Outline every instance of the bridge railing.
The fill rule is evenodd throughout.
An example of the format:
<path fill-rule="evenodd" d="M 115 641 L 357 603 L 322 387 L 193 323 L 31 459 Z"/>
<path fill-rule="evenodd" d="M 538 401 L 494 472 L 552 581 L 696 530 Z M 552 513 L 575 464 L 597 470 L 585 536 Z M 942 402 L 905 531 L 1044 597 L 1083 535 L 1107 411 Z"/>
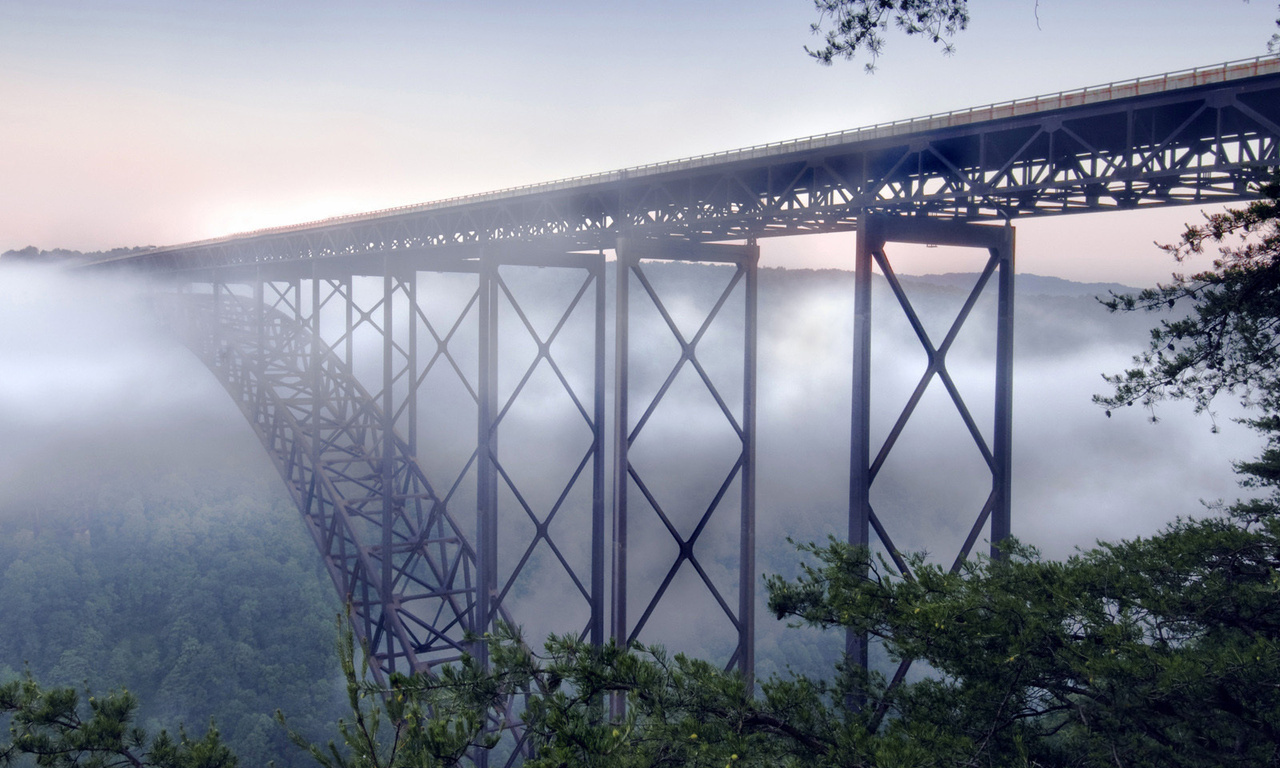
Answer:
<path fill-rule="evenodd" d="M 862 127 L 761 144 L 550 181 L 509 187 L 483 193 L 455 196 L 425 203 L 405 205 L 364 213 L 339 216 L 301 224 L 253 230 L 225 238 L 189 244 L 194 245 L 234 238 L 293 231 L 299 229 L 373 219 L 470 203 L 509 198 L 533 192 L 554 191 L 600 182 L 610 182 L 662 172 L 707 166 L 729 160 L 750 159 L 821 147 L 927 131 L 1060 109 L 1280 72 L 1280 56 L 1270 55 L 1151 76 L 1135 78 L 1044 95 L 880 123 Z"/>
<path fill-rule="evenodd" d="M 249 238 L 340 226 L 466 205 L 488 203 L 532 194 L 558 191 L 716 165 L 721 163 L 765 158 L 1009 118 L 1271 74 L 1280 73 L 1280 55 L 1268 55 L 1031 97 L 876 124 L 869 126 L 768 143 L 550 181 L 510 187 L 484 193 L 456 196 L 439 200 L 262 229 L 159 248 L 144 253 L 106 259 L 102 262 L 126 261 L 150 254 L 215 245 Z"/>

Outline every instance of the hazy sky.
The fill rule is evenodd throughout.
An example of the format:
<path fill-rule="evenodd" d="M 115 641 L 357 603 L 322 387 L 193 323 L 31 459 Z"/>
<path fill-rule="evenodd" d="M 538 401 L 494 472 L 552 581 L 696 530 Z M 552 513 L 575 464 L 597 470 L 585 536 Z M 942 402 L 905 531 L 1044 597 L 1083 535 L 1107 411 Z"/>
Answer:
<path fill-rule="evenodd" d="M 1264 54 L 1277 14 L 1275 3 L 1220 0 L 1040 0 L 973 0 L 973 22 L 950 59 L 923 41 L 892 36 L 878 74 L 868 77 L 857 62 L 823 68 L 803 54 L 816 13 L 807 0 L 600 1 L 454 3 L 431 0 L 374 0 L 357 4 L 314 0 L 0 0 L 0 250 L 27 246 L 87 249 L 182 242 L 249 229 L 447 197 L 841 129 Z M 1019 225 L 1019 270 L 1087 280 L 1145 283 L 1167 275 L 1172 266 L 1149 243 L 1174 237 L 1196 210 L 1094 215 Z M 766 244 L 767 262 L 830 266 L 848 259 L 850 240 L 831 237 Z M 921 261 L 902 271 L 947 271 L 948 265 Z"/>

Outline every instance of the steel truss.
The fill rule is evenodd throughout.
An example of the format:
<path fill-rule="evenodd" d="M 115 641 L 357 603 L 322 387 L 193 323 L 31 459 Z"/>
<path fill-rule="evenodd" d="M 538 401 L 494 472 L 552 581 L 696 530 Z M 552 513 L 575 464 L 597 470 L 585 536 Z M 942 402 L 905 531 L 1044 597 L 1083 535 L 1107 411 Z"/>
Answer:
<path fill-rule="evenodd" d="M 554 554 L 544 567 L 563 568 L 574 586 L 573 593 L 556 596 L 562 606 L 580 599 L 588 617 L 580 636 L 598 644 L 604 638 L 604 458 L 604 269 L 602 256 L 550 254 L 502 257 L 492 254 L 436 261 L 421 271 L 385 262 L 377 294 L 359 291 L 358 276 L 313 264 L 304 278 L 298 270 L 220 275 L 207 281 L 205 293 L 188 293 L 183 307 L 191 346 L 222 381 L 262 440 L 308 526 L 340 595 L 350 604 L 354 627 L 380 680 L 393 672 L 430 671 L 469 652 L 485 658 L 486 646 L 465 639 L 521 618 L 508 593 L 528 573 L 531 554 L 541 546 Z M 520 406 L 526 382 L 540 366 L 551 369 L 583 419 L 589 447 L 563 474 L 560 494 L 548 509 L 533 505 L 507 470 L 518 457 L 504 456 L 497 444 L 503 421 Z M 419 391 L 429 376 L 456 377 L 477 406 L 477 440 L 461 472 L 443 475 L 419 461 L 419 440 L 443 438 L 419 433 Z M 580 285 L 553 328 L 538 329 L 508 286 L 503 270 L 524 265 L 551 267 L 582 275 Z M 499 398 L 497 341 L 499 307 L 512 311 L 538 348 L 520 383 Z M 476 274 L 475 289 L 457 317 L 433 324 L 420 301 L 418 284 L 433 271 Z M 586 392 L 569 383 L 552 348 L 569 317 L 588 312 L 593 329 L 586 354 L 592 365 Z M 590 563 L 570 563 L 559 548 L 552 519 L 590 531 Z M 380 339 L 378 389 L 369 391 L 356 373 L 360 334 Z M 535 526 L 529 541 L 504 540 L 511 551 L 498 552 L 497 523 L 500 513 L 526 515 Z M 475 371 L 466 371 L 457 354 L 455 337 L 466 323 L 476 328 L 480 352 Z M 472 528 L 453 509 L 468 476 L 476 478 L 478 503 Z M 571 509 L 564 501 L 578 487 L 587 487 L 589 503 Z M 499 486 L 508 490 L 519 510 L 499 510 Z"/>
<path fill-rule="evenodd" d="M 678 600 L 673 582 L 692 570 L 737 639 L 727 663 L 752 676 L 754 659 L 756 237 L 857 229 L 849 541 L 871 546 L 873 533 L 906 579 L 912 574 L 893 543 L 889 510 L 872 510 L 870 489 L 927 389 L 935 380 L 945 389 L 991 474 L 991 487 L 952 566 L 958 569 L 986 529 L 993 547 L 1009 535 L 1014 241 L 1010 220 L 1017 217 L 1247 199 L 1270 166 L 1280 165 L 1280 57 L 1168 82 L 1140 81 L 1130 89 L 1094 90 L 577 179 L 145 252 L 106 262 L 208 288 L 186 296 L 193 344 L 251 421 L 298 506 L 340 594 L 347 599 L 376 674 L 426 670 L 484 648 L 465 641 L 502 621 L 520 622 L 522 581 L 543 568 L 572 585 L 563 596 L 588 616 L 574 631 L 594 644 L 605 640 L 604 402 L 605 310 L 603 249 L 617 251 L 612 572 L 609 634 L 619 642 L 645 638 L 657 610 Z M 738 440 L 739 456 L 689 532 L 682 529 L 630 452 L 681 371 L 694 371 Z M 926 371 L 881 446 L 871 446 L 871 276 L 877 264 L 922 345 Z M 930 338 L 893 271 L 886 245 L 900 242 L 985 248 L 989 260 L 945 337 Z M 499 438 L 529 397 L 530 381 L 545 374 L 557 382 L 590 439 L 565 467 L 538 467 L 558 483 L 549 503 L 522 485 L 516 466 L 530 459 Z M 947 368 L 947 356 L 980 295 L 994 279 L 998 302 L 994 417 L 989 439 L 969 411 Z M 644 269 L 651 258 L 730 264 L 734 275 L 693 336 L 684 336 Z M 436 377 L 457 380 L 476 409 L 475 440 L 460 471 L 424 462 L 424 447 L 460 438 L 423 431 L 423 385 Z M 631 294 L 657 311 L 681 351 L 654 399 L 631 413 Z M 699 357 L 699 344 L 736 289 L 745 306 L 742 403 L 735 410 Z M 655 590 L 636 603 L 628 569 L 628 536 L 646 504 L 677 550 Z M 518 298 L 516 271 L 543 266 L 581 276 L 556 322 L 542 325 Z M 737 600 L 708 573 L 705 531 L 733 514 L 739 526 Z M 419 282 L 434 272 L 474 275 L 474 289 L 456 317 L 429 320 Z M 592 315 L 589 386 L 565 373 L 563 327 L 582 312 Z M 532 361 L 503 384 L 499 348 L 514 337 L 535 348 Z M 571 526 L 589 529 L 589 564 L 570 557 L 566 538 Z M 854 662 L 867 663 L 866 637 L 849 636 L 846 648 Z M 362 369 L 367 337 L 377 339 L 376 373 Z M 460 352 L 474 327 L 475 370 Z M 742 240 L 746 246 L 712 245 L 711 240 Z M 590 503 L 571 502 L 588 487 Z"/>
<path fill-rule="evenodd" d="M 988 523 L 991 556 L 1000 557 L 999 545 L 1011 535 L 1012 384 L 1015 235 L 1013 227 L 866 215 L 860 219 L 855 268 L 854 368 L 848 541 L 853 544 L 870 547 L 872 530 L 902 577 L 912 579 L 912 571 L 895 544 L 886 523 L 893 515 L 878 514 L 871 506 L 871 487 L 929 386 L 937 381 L 945 390 L 991 474 L 991 488 L 950 568 L 958 572 Z M 872 324 L 871 284 L 873 263 L 878 266 L 920 343 L 926 359 L 926 368 L 881 445 L 873 453 L 871 440 Z M 988 252 L 987 262 L 942 340 L 936 342 L 930 337 L 893 270 L 886 248 L 890 242 L 981 248 Z M 994 413 L 989 442 L 947 370 L 947 355 L 981 295 L 994 278 L 996 285 L 997 314 L 994 383 Z M 865 668 L 868 663 L 867 636 L 849 632 L 845 649 L 850 658 Z M 912 661 L 908 658 L 900 664 L 891 684 L 896 685 L 905 675 Z"/>
<path fill-rule="evenodd" d="M 598 645 L 604 641 L 605 429 L 605 302 L 604 259 L 602 255 L 565 254 L 519 258 L 507 255 L 500 259 L 487 250 L 479 257 L 479 307 L 481 352 L 479 450 L 481 458 L 478 535 L 483 583 L 478 609 L 488 627 L 505 611 L 518 616 L 519 610 L 508 607 L 513 588 L 530 567 L 531 558 L 540 547 L 551 553 L 551 567 L 561 569 L 572 585 L 571 594 L 556 596 L 561 601 L 581 599 L 589 609 L 586 625 L 576 628 L 580 638 Z M 558 489 L 549 505 L 538 509 L 511 473 L 511 465 L 531 457 L 501 450 L 498 439 L 503 423 L 519 403 L 532 377 L 542 367 L 550 371 L 571 403 L 590 439 L 584 451 L 567 466 L 549 467 L 546 454 L 537 457 L 540 474 L 559 479 Z M 516 266 L 554 267 L 581 271 L 582 279 L 553 324 L 539 329 L 503 274 L 503 268 Z M 593 324 L 591 377 L 587 392 L 571 383 L 552 351 L 572 315 L 590 310 Z M 498 377 L 499 308 L 506 306 L 515 317 L 521 330 L 538 350 L 509 392 L 500 392 Z M 585 520 L 567 520 L 590 529 L 590 556 L 586 566 L 572 564 L 551 530 L 552 523 L 573 513 L 567 512 L 569 495 L 578 487 L 590 488 L 590 503 Z M 513 528 L 507 514 L 529 519 L 534 531 L 525 541 L 509 541 L 510 551 L 499 552 L 499 531 Z M 509 493 L 513 504 L 505 513 L 500 504 L 500 489 Z M 503 574 L 499 562 L 512 563 Z"/>
<path fill-rule="evenodd" d="M 227 280 L 211 281 L 211 298 L 198 293 L 200 351 L 254 424 L 311 529 L 340 593 L 350 599 L 360 635 L 380 673 L 429 669 L 472 650 L 462 636 L 491 630 L 495 621 L 518 621 L 520 612 L 510 596 L 540 546 L 551 553 L 552 567 L 562 568 L 590 616 L 578 635 L 596 644 L 604 640 L 604 261 L 599 255 L 566 254 L 520 258 L 482 251 L 433 265 L 432 270 L 475 274 L 475 287 L 457 315 L 432 323 L 419 298 L 419 272 L 384 261 L 380 292 L 358 296 L 354 277 L 312 264 L 309 279 L 256 268 L 248 291 Z M 753 674 L 754 614 L 756 307 L 758 248 L 621 238 L 617 252 L 611 636 L 620 642 L 639 640 L 659 605 L 681 598 L 669 590 L 681 568 L 692 569 L 738 638 L 726 665 Z M 905 576 L 911 575 L 880 515 L 870 507 L 870 488 L 926 390 L 935 379 L 945 388 L 992 474 L 992 487 L 954 563 L 958 568 L 989 522 L 993 546 L 1009 534 L 1013 228 L 868 215 L 861 218 L 856 265 L 853 411 L 849 540 L 869 545 L 872 530 Z M 629 455 L 680 373 L 693 371 L 738 439 L 738 455 L 696 523 L 682 532 L 653 483 Z M 539 366 L 551 370 L 591 437 L 585 450 L 558 474 L 562 483 L 551 506 L 536 509 L 509 468 L 524 457 L 503 453 L 497 438 Z M 923 346 L 927 368 L 884 442 L 873 455 L 870 442 L 871 264 L 878 265 Z M 891 241 L 982 247 L 990 259 L 944 339 L 931 340 L 895 275 L 885 247 Z M 991 279 L 998 284 L 996 408 L 990 444 L 946 370 L 947 353 Z M 455 376 L 477 408 L 477 442 L 461 471 L 440 475 L 419 460 L 419 389 L 433 375 Z M 735 271 L 692 336 L 681 330 L 644 270 L 647 259 L 730 264 Z M 680 351 L 653 398 L 631 413 L 631 321 L 634 298 L 654 307 Z M 628 538 L 634 501 L 641 498 L 677 547 L 658 587 L 642 596 L 638 618 L 629 613 Z M 731 407 L 699 358 L 699 344 L 736 290 L 743 299 L 742 402 Z M 552 325 L 536 326 L 503 272 L 523 265 L 576 270 L 582 278 Z M 713 580 L 700 557 L 700 538 L 714 518 L 736 514 L 739 534 L 737 600 Z M 552 349 L 569 318 L 589 305 L 593 313 L 591 393 L 578 390 L 560 368 Z M 591 560 L 586 569 L 565 557 L 551 527 L 575 486 L 590 485 L 589 529 Z M 498 387 L 499 317 L 503 307 L 537 351 L 504 391 Z M 356 377 L 356 337 L 363 331 L 380 339 L 380 389 L 368 391 Z M 470 530 L 449 510 L 470 475 L 475 474 L 477 520 Z M 471 374 L 456 354 L 456 337 L 467 322 L 477 328 L 478 363 Z M 530 522 L 532 534 L 499 552 L 499 531 L 510 530 L 512 514 Z M 865 664 L 864 639 L 850 636 L 848 651 Z M 736 506 L 729 498 L 734 482 L 740 484 Z"/>
<path fill-rule="evenodd" d="M 645 240 L 619 239 L 617 246 L 614 472 L 614 535 L 612 637 L 621 644 L 638 639 L 659 605 L 687 598 L 670 590 L 674 578 L 685 565 L 697 572 L 698 579 L 730 623 L 737 640 L 726 667 L 737 667 L 750 680 L 754 672 L 755 548 L 757 273 L 759 249 L 756 245 L 732 246 Z M 651 484 L 631 460 L 629 452 L 685 366 L 693 370 L 736 435 L 740 450 L 717 492 L 689 532 L 683 533 Z M 646 275 L 641 261 L 646 259 L 693 261 L 733 265 L 734 273 L 691 338 L 681 332 L 663 300 Z M 652 302 L 681 351 L 657 392 L 633 421 L 630 408 L 630 330 L 632 277 L 639 284 L 641 301 Z M 642 497 L 677 546 L 677 552 L 652 596 L 642 603 L 639 618 L 630 623 L 628 599 L 634 589 L 628 580 L 628 537 L 633 489 Z M 731 295 L 741 286 L 744 311 L 743 392 L 738 414 L 726 400 L 698 357 L 698 346 Z M 733 513 L 734 503 L 726 498 L 735 480 L 741 484 L 736 506 L 739 526 L 737 604 L 718 587 L 700 560 L 698 545 L 713 516 Z M 681 435 L 696 440 L 698 435 Z"/>
<path fill-rule="evenodd" d="M 939 116 L 511 190 L 160 249 L 112 261 L 154 272 L 413 252 L 471 243 L 530 242 L 567 250 L 611 249 L 617 236 L 725 240 L 855 229 L 862 211 L 976 220 L 1249 199 L 1268 167 L 1280 165 L 1280 58 L 1266 58 L 1178 76 L 1155 77 L 1120 86 L 1091 89 Z"/>

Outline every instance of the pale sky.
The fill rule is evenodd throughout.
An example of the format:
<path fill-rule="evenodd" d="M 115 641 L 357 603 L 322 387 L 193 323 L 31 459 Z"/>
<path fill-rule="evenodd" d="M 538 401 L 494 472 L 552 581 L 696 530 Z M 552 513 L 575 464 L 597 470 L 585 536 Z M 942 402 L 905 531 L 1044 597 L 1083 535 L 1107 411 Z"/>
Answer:
<path fill-rule="evenodd" d="M 1276 3 L 1233 0 L 1040 0 L 1013 0 L 973 0 L 971 25 L 949 58 L 923 41 L 891 35 L 877 75 L 865 75 L 858 61 L 822 68 L 803 53 L 816 14 L 808 0 L 652 0 L 648 2 L 470 3 L 406 0 L 0 0 L 0 251 L 29 245 L 83 249 L 168 244 L 670 159 L 1261 55 L 1275 26 Z M 1196 208 L 1104 214 L 1019 222 L 1019 270 L 1083 280 L 1144 284 L 1167 276 L 1174 266 L 1149 244 L 1174 238 Z M 765 241 L 766 264 L 831 267 L 847 263 L 852 245 L 849 236 Z M 925 253 L 901 272 L 967 271 L 972 265 L 931 262 Z"/>

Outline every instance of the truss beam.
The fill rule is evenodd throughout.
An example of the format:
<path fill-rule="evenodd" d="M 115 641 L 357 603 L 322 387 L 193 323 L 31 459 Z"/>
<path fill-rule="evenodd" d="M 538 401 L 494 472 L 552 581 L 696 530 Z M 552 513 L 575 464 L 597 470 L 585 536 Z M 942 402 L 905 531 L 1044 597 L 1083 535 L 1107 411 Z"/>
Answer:
<path fill-rule="evenodd" d="M 1161 206 L 1237 201 L 1252 197 L 1267 168 L 1280 165 L 1280 58 L 1271 57 L 1180 76 L 1140 80 L 1133 87 L 1111 86 L 893 124 L 554 183 L 160 249 L 109 261 L 156 273 L 250 266 L 285 268 L 291 263 L 318 261 L 348 270 L 378 269 L 384 256 L 404 266 L 450 254 L 459 259 L 491 243 L 514 242 L 561 250 L 610 249 L 619 236 L 700 241 L 736 240 L 855 229 L 861 212 L 971 220 L 991 220 Z"/>

